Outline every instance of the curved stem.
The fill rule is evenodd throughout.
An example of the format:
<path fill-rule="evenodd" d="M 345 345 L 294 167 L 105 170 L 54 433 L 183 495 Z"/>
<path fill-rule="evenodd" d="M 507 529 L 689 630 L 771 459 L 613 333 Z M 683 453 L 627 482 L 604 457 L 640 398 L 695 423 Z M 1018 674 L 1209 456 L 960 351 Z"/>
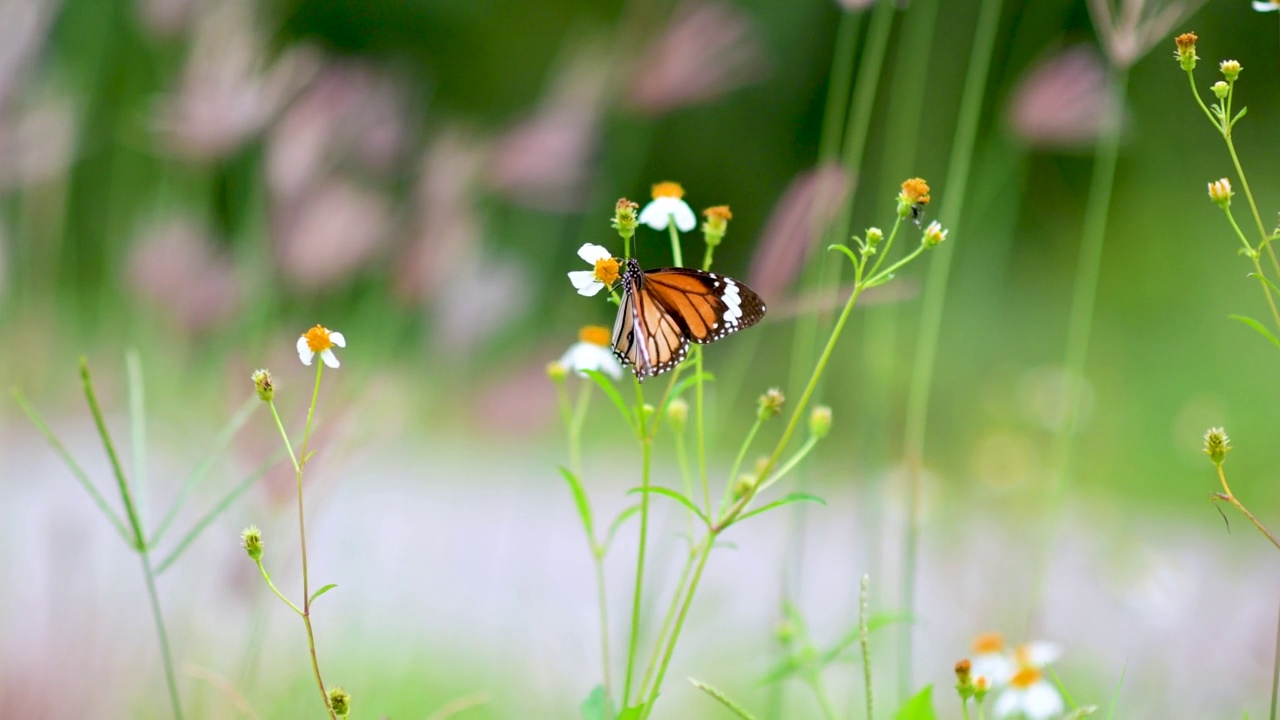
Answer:
<path fill-rule="evenodd" d="M 596 580 L 597 599 L 601 629 L 602 679 L 607 708 L 612 696 L 612 688 L 610 662 L 609 630 L 607 598 L 604 561 L 603 552 L 597 551 L 593 553 Z"/>
<path fill-rule="evenodd" d="M 649 661 L 642 679 L 638 695 L 643 698 L 650 687 L 650 682 L 656 669 L 660 658 L 660 654 L 686 587 L 697 555 L 691 548 L 681 572 L 670 606 L 661 624 L 657 638 L 654 645 L 653 654 Z M 692 543 L 692 535 L 689 542 Z"/>
<path fill-rule="evenodd" d="M 731 469 L 721 503 L 721 510 L 728 504 L 743 460 L 765 419 L 757 412 L 755 421 L 741 444 Z"/>
<path fill-rule="evenodd" d="M 162 614 L 149 554 L 146 550 L 139 551 L 147 587 L 149 603 L 160 643 L 166 678 L 166 682 L 175 719 L 182 720 L 183 715 L 174 672 L 172 654 L 166 628 Z"/>
<path fill-rule="evenodd" d="M 636 408 L 639 428 L 638 435 L 641 443 L 642 457 L 642 484 L 639 541 L 633 596 L 631 624 L 624 687 L 622 698 L 624 708 L 629 706 L 638 640 L 647 540 L 649 505 L 649 492 L 651 468 L 651 453 L 652 447 L 646 427 L 643 393 L 638 378 L 634 383 L 636 394 Z"/>
<path fill-rule="evenodd" d="M 291 447 L 290 453 L 295 463 L 303 588 L 303 610 L 301 614 L 307 634 L 309 651 L 314 675 L 322 697 L 322 701 L 332 720 L 336 720 L 336 715 L 330 705 L 327 692 L 321 675 L 310 616 L 310 604 L 309 577 L 306 542 L 303 488 L 303 470 L 308 460 L 307 450 L 324 366 L 324 362 L 318 362 L 312 397 L 308 412 L 301 449 L 300 457 L 293 456 Z"/>
<path fill-rule="evenodd" d="M 641 720 L 648 718 L 651 714 L 681 631 L 711 551 L 718 533 L 712 531 L 706 536 L 694 571 L 676 617 L 675 625 L 667 642 L 655 680 L 646 701 L 641 716 Z"/>

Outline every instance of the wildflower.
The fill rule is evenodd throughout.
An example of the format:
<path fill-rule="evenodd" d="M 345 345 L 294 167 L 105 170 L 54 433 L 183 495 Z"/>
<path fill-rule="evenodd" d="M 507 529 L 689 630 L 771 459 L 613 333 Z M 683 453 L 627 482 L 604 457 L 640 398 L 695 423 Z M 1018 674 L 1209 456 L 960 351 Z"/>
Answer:
<path fill-rule="evenodd" d="M 345 339 L 342 333 L 330 330 L 320 325 L 316 325 L 300 337 L 297 343 L 297 349 L 301 360 L 304 365 L 310 366 L 315 355 L 319 353 L 324 364 L 332 368 L 337 368 L 341 365 L 331 349 L 335 346 L 345 348 Z"/>
<path fill-rule="evenodd" d="M 634 232 L 638 224 L 636 211 L 639 207 L 637 203 L 631 201 L 624 197 L 618 200 L 615 209 L 615 216 L 611 224 L 625 240 L 634 236 Z"/>
<path fill-rule="evenodd" d="M 1014 674 L 1015 669 L 1013 661 L 1009 657 L 1004 639 L 999 633 L 987 633 L 977 637 L 972 644 L 971 666 L 973 675 L 988 678 L 993 684 L 1002 685 Z"/>
<path fill-rule="evenodd" d="M 1195 68 L 1196 62 L 1199 58 L 1196 54 L 1196 43 L 1198 36 L 1191 32 L 1187 32 L 1177 36 L 1175 40 L 1176 49 L 1175 54 L 1184 70 L 1190 72 Z"/>
<path fill-rule="evenodd" d="M 715 247 L 719 245 L 727 230 L 727 221 L 732 219 L 732 214 L 728 206 L 714 206 L 704 210 L 703 215 L 707 218 L 702 227 L 706 243 L 710 247 Z"/>
<path fill-rule="evenodd" d="M 747 283 L 763 297 L 774 297 L 784 292 L 800 273 L 810 254 L 818 246 L 817 235 L 829 225 L 845 202 L 852 184 L 849 176 L 841 166 L 826 164 L 796 175 L 776 204 L 765 226 L 751 262 Z"/>
<path fill-rule="evenodd" d="M 758 398 L 758 415 L 762 420 L 777 416 L 781 413 L 785 398 L 782 392 L 777 388 L 769 388 L 767 392 Z"/>
<path fill-rule="evenodd" d="M 1204 451 L 1215 465 L 1219 465 L 1224 461 L 1226 453 L 1232 449 L 1229 444 L 1230 440 L 1222 427 L 1211 428 L 1205 433 L 1204 440 Z"/>
<path fill-rule="evenodd" d="M 926 181 L 920 178 L 912 178 L 902 182 L 901 191 L 898 197 L 898 216 L 904 218 L 917 215 L 931 200 L 929 187 Z"/>
<path fill-rule="evenodd" d="M 811 412 L 809 420 L 809 428 L 810 432 L 815 438 L 822 439 L 828 434 L 832 423 L 832 411 L 829 406 L 819 405 L 814 408 Z"/>
<path fill-rule="evenodd" d="M 686 426 L 687 422 L 689 407 L 687 402 L 682 398 L 678 397 L 669 402 L 667 409 L 667 418 L 674 432 L 678 434 L 683 432 Z"/>
<path fill-rule="evenodd" d="M 1233 82 L 1237 79 L 1242 68 L 1239 62 L 1235 60 L 1225 60 L 1220 63 L 1220 69 L 1223 75 L 1228 82 Z"/>
<path fill-rule="evenodd" d="M 572 271 L 568 273 L 569 279 L 580 295 L 593 296 L 599 292 L 607 286 L 611 286 L 619 278 L 619 262 L 602 246 L 586 243 L 579 249 L 578 256 L 588 263 L 593 265 L 594 269 L 590 271 Z"/>
<path fill-rule="evenodd" d="M 340 687 L 334 687 L 329 689 L 327 695 L 330 708 L 338 717 L 345 717 L 349 714 L 351 699 L 350 694 Z"/>
<path fill-rule="evenodd" d="M 946 238 L 948 231 L 941 226 L 939 222 L 933 221 L 925 230 L 923 238 L 923 243 L 928 247 L 933 247 L 943 242 Z"/>
<path fill-rule="evenodd" d="M 585 371 L 590 370 L 600 372 L 614 379 L 619 379 L 622 374 L 622 367 L 613 355 L 611 334 L 608 329 L 600 326 L 586 326 L 579 332 L 579 341 L 573 344 L 558 361 L 564 370 L 577 372 L 579 376 L 586 376 Z"/>
<path fill-rule="evenodd" d="M 688 204 L 683 200 L 684 190 L 678 183 L 667 181 L 653 185 L 651 192 L 653 199 L 640 211 L 639 222 L 657 231 L 666 230 L 670 221 L 674 220 L 678 229 L 683 232 L 689 232 L 697 226 L 696 216 Z"/>
<path fill-rule="evenodd" d="M 1039 669 L 1032 667 L 1021 667 L 1009 680 L 1008 688 L 1003 691 L 993 706 L 993 715 L 997 718 L 1016 716 L 1031 720 L 1046 720 L 1060 715 L 1065 709 L 1063 700 L 1054 686 L 1047 680 Z"/>
<path fill-rule="evenodd" d="M 1233 194 L 1230 183 L 1228 178 L 1223 178 L 1219 180 L 1208 184 L 1208 191 L 1210 199 L 1216 204 L 1225 209 L 1230 205 L 1230 200 Z"/>
<path fill-rule="evenodd" d="M 273 401 L 274 389 L 272 377 L 269 371 L 265 369 L 258 369 L 252 373 L 251 378 L 255 386 L 255 389 L 260 399 L 267 403 Z"/>
<path fill-rule="evenodd" d="M 241 532 L 241 545 L 246 551 L 250 558 L 256 562 L 261 559 L 263 552 L 263 542 L 260 530 L 255 526 L 251 525 Z"/>
<path fill-rule="evenodd" d="M 1276 10 L 1280 9 L 1280 0 L 1254 0 L 1252 6 L 1255 11 L 1264 12 L 1276 11 Z"/>

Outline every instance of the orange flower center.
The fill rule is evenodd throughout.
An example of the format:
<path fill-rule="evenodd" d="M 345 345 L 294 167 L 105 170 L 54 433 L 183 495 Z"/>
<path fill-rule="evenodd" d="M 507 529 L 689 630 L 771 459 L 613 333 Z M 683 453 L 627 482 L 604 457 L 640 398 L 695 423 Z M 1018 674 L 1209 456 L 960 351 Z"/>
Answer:
<path fill-rule="evenodd" d="M 595 263 L 594 275 L 597 280 L 606 285 L 612 285 L 619 277 L 619 261 L 615 258 L 610 257 L 599 260 Z"/>
<path fill-rule="evenodd" d="M 975 639 L 972 646 L 975 654 L 987 654 L 1002 652 L 1005 646 L 1003 637 L 998 633 L 988 633 L 979 636 Z"/>
<path fill-rule="evenodd" d="M 1010 680 L 1010 685 L 1014 687 L 1025 689 L 1041 681 L 1042 675 L 1038 669 L 1031 667 L 1024 666 L 1018 670 Z"/>
<path fill-rule="evenodd" d="M 684 191 L 681 185 L 675 182 L 665 181 L 653 185 L 651 189 L 652 198 L 657 199 L 661 197 L 670 197 L 680 199 L 684 196 Z"/>
<path fill-rule="evenodd" d="M 703 215 L 709 218 L 715 218 L 727 221 L 733 218 L 729 207 L 723 205 L 710 207 L 703 211 Z"/>
<path fill-rule="evenodd" d="M 986 676 L 978 676 L 973 679 L 973 685 L 975 689 L 980 692 L 986 692 L 990 690 L 991 682 Z"/>
<path fill-rule="evenodd" d="M 902 184 L 902 196 L 908 202 L 912 204 L 928 204 L 931 199 L 929 195 L 930 190 L 927 182 L 920 178 L 913 178 L 906 181 Z"/>
<path fill-rule="evenodd" d="M 314 352 L 321 352 L 333 347 L 333 343 L 330 337 L 330 331 L 319 324 L 310 329 L 302 336 L 306 338 L 308 347 Z"/>
<path fill-rule="evenodd" d="M 612 340 L 610 331 L 606 328 L 601 326 L 585 326 L 580 330 L 579 337 L 580 341 L 603 347 L 608 347 Z"/>

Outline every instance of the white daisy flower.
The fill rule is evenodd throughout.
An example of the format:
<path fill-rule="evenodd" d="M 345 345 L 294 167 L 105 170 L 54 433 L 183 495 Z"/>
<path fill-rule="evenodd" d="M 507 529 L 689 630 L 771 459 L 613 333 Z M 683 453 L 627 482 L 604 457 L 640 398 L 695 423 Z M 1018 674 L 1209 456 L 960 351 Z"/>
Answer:
<path fill-rule="evenodd" d="M 1057 661 L 1062 655 L 1062 649 L 1059 644 L 1045 641 L 1039 641 L 1025 644 L 1014 648 L 1013 655 L 1017 666 L 1024 667 L 1041 668 Z"/>
<path fill-rule="evenodd" d="M 655 230 L 665 231 L 673 218 L 677 228 L 682 232 L 693 231 L 697 225 L 695 213 L 683 199 L 684 189 L 676 182 L 662 182 L 652 186 L 652 200 L 640 211 L 639 222 Z"/>
<path fill-rule="evenodd" d="M 972 644 L 971 669 L 972 675 L 986 677 L 994 687 L 1001 687 L 1007 683 L 1016 670 L 1016 664 L 1010 656 L 1003 637 L 997 633 L 988 633 L 977 637 Z"/>
<path fill-rule="evenodd" d="M 578 256 L 588 263 L 593 265 L 595 269 L 588 271 L 572 271 L 568 273 L 569 279 L 579 294 L 586 296 L 592 296 L 616 282 L 619 276 L 619 261 L 615 258 L 602 246 L 588 243 L 583 245 L 578 252 Z"/>
<path fill-rule="evenodd" d="M 1260 12 L 1268 12 L 1280 9 L 1280 4 L 1275 0 L 1255 0 L 1252 4 L 1253 9 Z"/>
<path fill-rule="evenodd" d="M 616 380 L 622 377 L 622 367 L 613 354 L 611 333 L 608 329 L 600 326 L 585 326 L 579 333 L 579 341 L 573 344 L 558 361 L 567 370 L 576 372 L 581 376 L 585 376 L 585 370 L 598 371 Z"/>
<path fill-rule="evenodd" d="M 324 364 L 332 368 L 337 368 L 341 365 L 331 349 L 335 346 L 345 348 L 345 339 L 342 333 L 330 330 L 320 325 L 316 325 L 301 336 L 297 342 L 297 348 L 300 359 L 304 365 L 310 366 L 315 355 L 319 353 Z"/>
<path fill-rule="evenodd" d="M 1039 669 L 1031 667 L 1022 667 L 1011 678 L 1008 686 L 995 701 L 992 712 L 995 718 L 1019 717 L 1028 720 L 1048 720 L 1060 716 L 1065 710 L 1064 702 L 1057 689 L 1047 680 Z"/>

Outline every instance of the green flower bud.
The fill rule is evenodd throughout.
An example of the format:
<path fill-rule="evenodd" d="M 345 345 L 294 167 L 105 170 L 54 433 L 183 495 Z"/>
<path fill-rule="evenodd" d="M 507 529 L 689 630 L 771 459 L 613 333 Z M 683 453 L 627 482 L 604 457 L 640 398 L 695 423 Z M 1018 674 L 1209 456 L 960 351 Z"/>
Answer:
<path fill-rule="evenodd" d="M 250 558 L 256 562 L 261 559 L 263 552 L 263 542 L 261 531 L 255 526 L 251 525 L 241 532 L 241 536 L 242 546 L 246 551 Z"/>
<path fill-rule="evenodd" d="M 350 709 L 351 697 L 345 690 L 340 687 L 333 687 L 328 690 L 328 700 L 330 707 L 336 716 L 343 717 L 348 716 Z"/>
<path fill-rule="evenodd" d="M 273 401 L 274 391 L 273 380 L 270 372 L 265 369 L 257 369 L 252 373 L 251 378 L 254 384 L 256 392 L 260 399 L 267 403 Z"/>
<path fill-rule="evenodd" d="M 1229 444 L 1230 440 L 1222 427 L 1217 428 L 1210 428 L 1206 433 L 1204 437 L 1204 451 L 1215 465 L 1219 465 L 1224 461 L 1226 453 L 1232 449 Z"/>
<path fill-rule="evenodd" d="M 811 434 L 818 439 L 824 438 L 829 432 L 832 422 L 832 411 L 829 406 L 819 405 L 814 408 L 811 412 L 809 420 L 809 429 Z"/>
<path fill-rule="evenodd" d="M 683 433 L 687 425 L 687 421 L 689 409 L 688 403 L 682 398 L 675 398 L 667 405 L 667 418 L 672 427 L 673 431 L 677 433 Z"/>

